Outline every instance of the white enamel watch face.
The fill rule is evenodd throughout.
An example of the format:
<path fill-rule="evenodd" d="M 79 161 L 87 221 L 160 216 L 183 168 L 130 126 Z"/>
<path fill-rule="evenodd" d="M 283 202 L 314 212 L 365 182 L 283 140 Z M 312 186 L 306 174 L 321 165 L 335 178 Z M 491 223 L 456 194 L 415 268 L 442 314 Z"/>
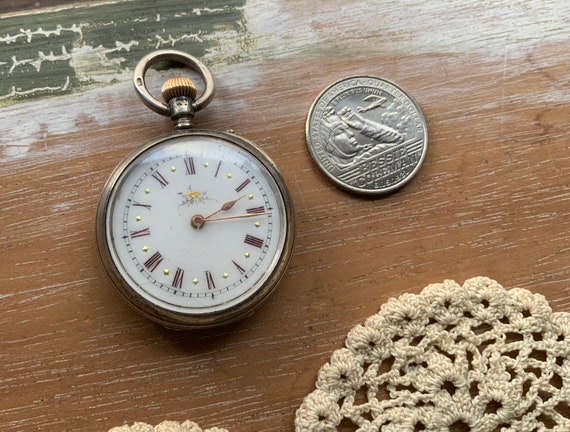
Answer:
<path fill-rule="evenodd" d="M 227 323 L 247 315 L 266 298 L 283 275 L 292 251 L 294 223 L 291 202 L 282 178 L 270 160 L 249 142 L 230 134 L 200 131 L 178 132 L 149 144 L 131 154 L 115 171 L 106 185 L 98 210 L 97 229 L 100 255 L 114 286 L 138 311 L 170 328 L 199 328 Z"/>

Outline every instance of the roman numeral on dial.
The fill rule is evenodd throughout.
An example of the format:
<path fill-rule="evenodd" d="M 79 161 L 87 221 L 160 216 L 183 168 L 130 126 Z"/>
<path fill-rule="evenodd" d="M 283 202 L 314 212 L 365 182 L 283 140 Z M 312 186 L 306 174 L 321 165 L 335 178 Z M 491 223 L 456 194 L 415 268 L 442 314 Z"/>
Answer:
<path fill-rule="evenodd" d="M 172 286 L 176 288 L 180 289 L 182 286 L 184 275 L 184 271 L 183 269 L 177 268 L 174 275 L 172 283 Z"/>
<path fill-rule="evenodd" d="M 260 248 L 262 247 L 264 243 L 263 239 L 258 238 L 254 236 L 248 234 L 245 236 L 244 243 L 245 243 L 255 247 Z"/>
<path fill-rule="evenodd" d="M 132 238 L 136 238 L 150 235 L 150 230 L 149 228 L 145 228 L 140 230 L 134 231 L 130 231 L 130 237 Z"/>
<path fill-rule="evenodd" d="M 144 266 L 151 272 L 153 272 L 160 264 L 163 260 L 161 253 L 157 251 L 146 261 L 144 262 Z"/>
<path fill-rule="evenodd" d="M 236 188 L 235 189 L 236 192 L 240 192 L 252 181 L 249 179 L 247 179 L 243 182 Z"/>
<path fill-rule="evenodd" d="M 158 181 L 158 182 L 163 188 L 167 186 L 169 184 L 168 182 L 160 172 L 157 171 L 152 174 L 152 176 L 153 178 Z"/>
<path fill-rule="evenodd" d="M 215 284 L 213 278 L 213 277 L 210 271 L 207 271 L 205 272 L 208 289 L 209 290 L 215 289 Z"/>
<path fill-rule="evenodd" d="M 221 167 L 222 161 L 219 161 L 215 172 L 214 177 L 218 177 L 219 172 Z"/>
<path fill-rule="evenodd" d="M 194 160 L 192 157 L 188 157 L 184 159 L 186 168 L 186 174 L 188 175 L 192 175 L 196 173 L 195 169 Z"/>
<path fill-rule="evenodd" d="M 240 273 L 240 274 L 244 274 L 245 273 L 245 269 L 239 265 L 236 261 L 232 260 L 232 262 L 236 268 L 237 268 Z"/>
<path fill-rule="evenodd" d="M 151 210 L 152 206 L 148 204 L 144 204 L 138 203 L 134 202 L 136 203 L 133 203 L 133 207 L 142 207 L 148 210 Z"/>
<path fill-rule="evenodd" d="M 258 206 L 260 207 L 255 207 L 246 209 L 246 213 L 251 214 L 264 213 L 265 211 L 265 210 L 264 206 Z"/>

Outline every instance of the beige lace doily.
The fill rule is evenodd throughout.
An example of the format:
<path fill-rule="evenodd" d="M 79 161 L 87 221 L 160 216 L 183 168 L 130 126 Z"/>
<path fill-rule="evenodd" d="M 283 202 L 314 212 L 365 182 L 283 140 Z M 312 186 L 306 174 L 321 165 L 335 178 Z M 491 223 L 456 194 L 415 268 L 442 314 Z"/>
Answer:
<path fill-rule="evenodd" d="M 504 290 L 496 281 L 479 277 L 467 281 L 461 286 L 452 281 L 427 286 L 419 295 L 407 294 L 388 301 L 378 313 L 350 331 L 344 347 L 334 352 L 329 362 L 320 369 L 315 390 L 306 397 L 296 414 L 295 427 L 297 432 L 330 432 L 334 431 L 383 432 L 570 432 L 570 314 L 553 312 L 543 296 L 521 289 Z"/>
<path fill-rule="evenodd" d="M 225 429 L 216 427 L 202 430 L 196 423 L 187 420 L 182 423 L 174 421 L 164 421 L 155 426 L 140 422 L 136 422 L 130 426 L 121 426 L 112 428 L 107 432 L 229 432 Z"/>

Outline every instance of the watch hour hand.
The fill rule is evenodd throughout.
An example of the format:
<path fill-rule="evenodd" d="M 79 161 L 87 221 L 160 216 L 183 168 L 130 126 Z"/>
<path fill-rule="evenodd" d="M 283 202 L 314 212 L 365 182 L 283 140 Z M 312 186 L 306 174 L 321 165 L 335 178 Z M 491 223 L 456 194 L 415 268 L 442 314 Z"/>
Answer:
<path fill-rule="evenodd" d="M 204 218 L 204 219 L 208 219 L 218 213 L 222 211 L 226 211 L 231 209 L 237 201 L 241 200 L 245 195 L 242 196 L 236 199 L 228 201 L 222 204 L 221 208 L 212 213 L 205 217 Z"/>

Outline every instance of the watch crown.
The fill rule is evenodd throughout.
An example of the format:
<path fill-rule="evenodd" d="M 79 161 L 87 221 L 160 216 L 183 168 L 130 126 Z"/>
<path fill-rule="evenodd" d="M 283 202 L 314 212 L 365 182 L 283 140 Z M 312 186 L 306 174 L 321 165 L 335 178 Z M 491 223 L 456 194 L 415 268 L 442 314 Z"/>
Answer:
<path fill-rule="evenodd" d="M 192 100 L 195 100 L 197 93 L 197 91 L 193 81 L 186 77 L 174 77 L 168 79 L 163 85 L 161 91 L 163 97 L 166 102 L 168 102 L 172 99 L 178 97 L 187 97 Z"/>

